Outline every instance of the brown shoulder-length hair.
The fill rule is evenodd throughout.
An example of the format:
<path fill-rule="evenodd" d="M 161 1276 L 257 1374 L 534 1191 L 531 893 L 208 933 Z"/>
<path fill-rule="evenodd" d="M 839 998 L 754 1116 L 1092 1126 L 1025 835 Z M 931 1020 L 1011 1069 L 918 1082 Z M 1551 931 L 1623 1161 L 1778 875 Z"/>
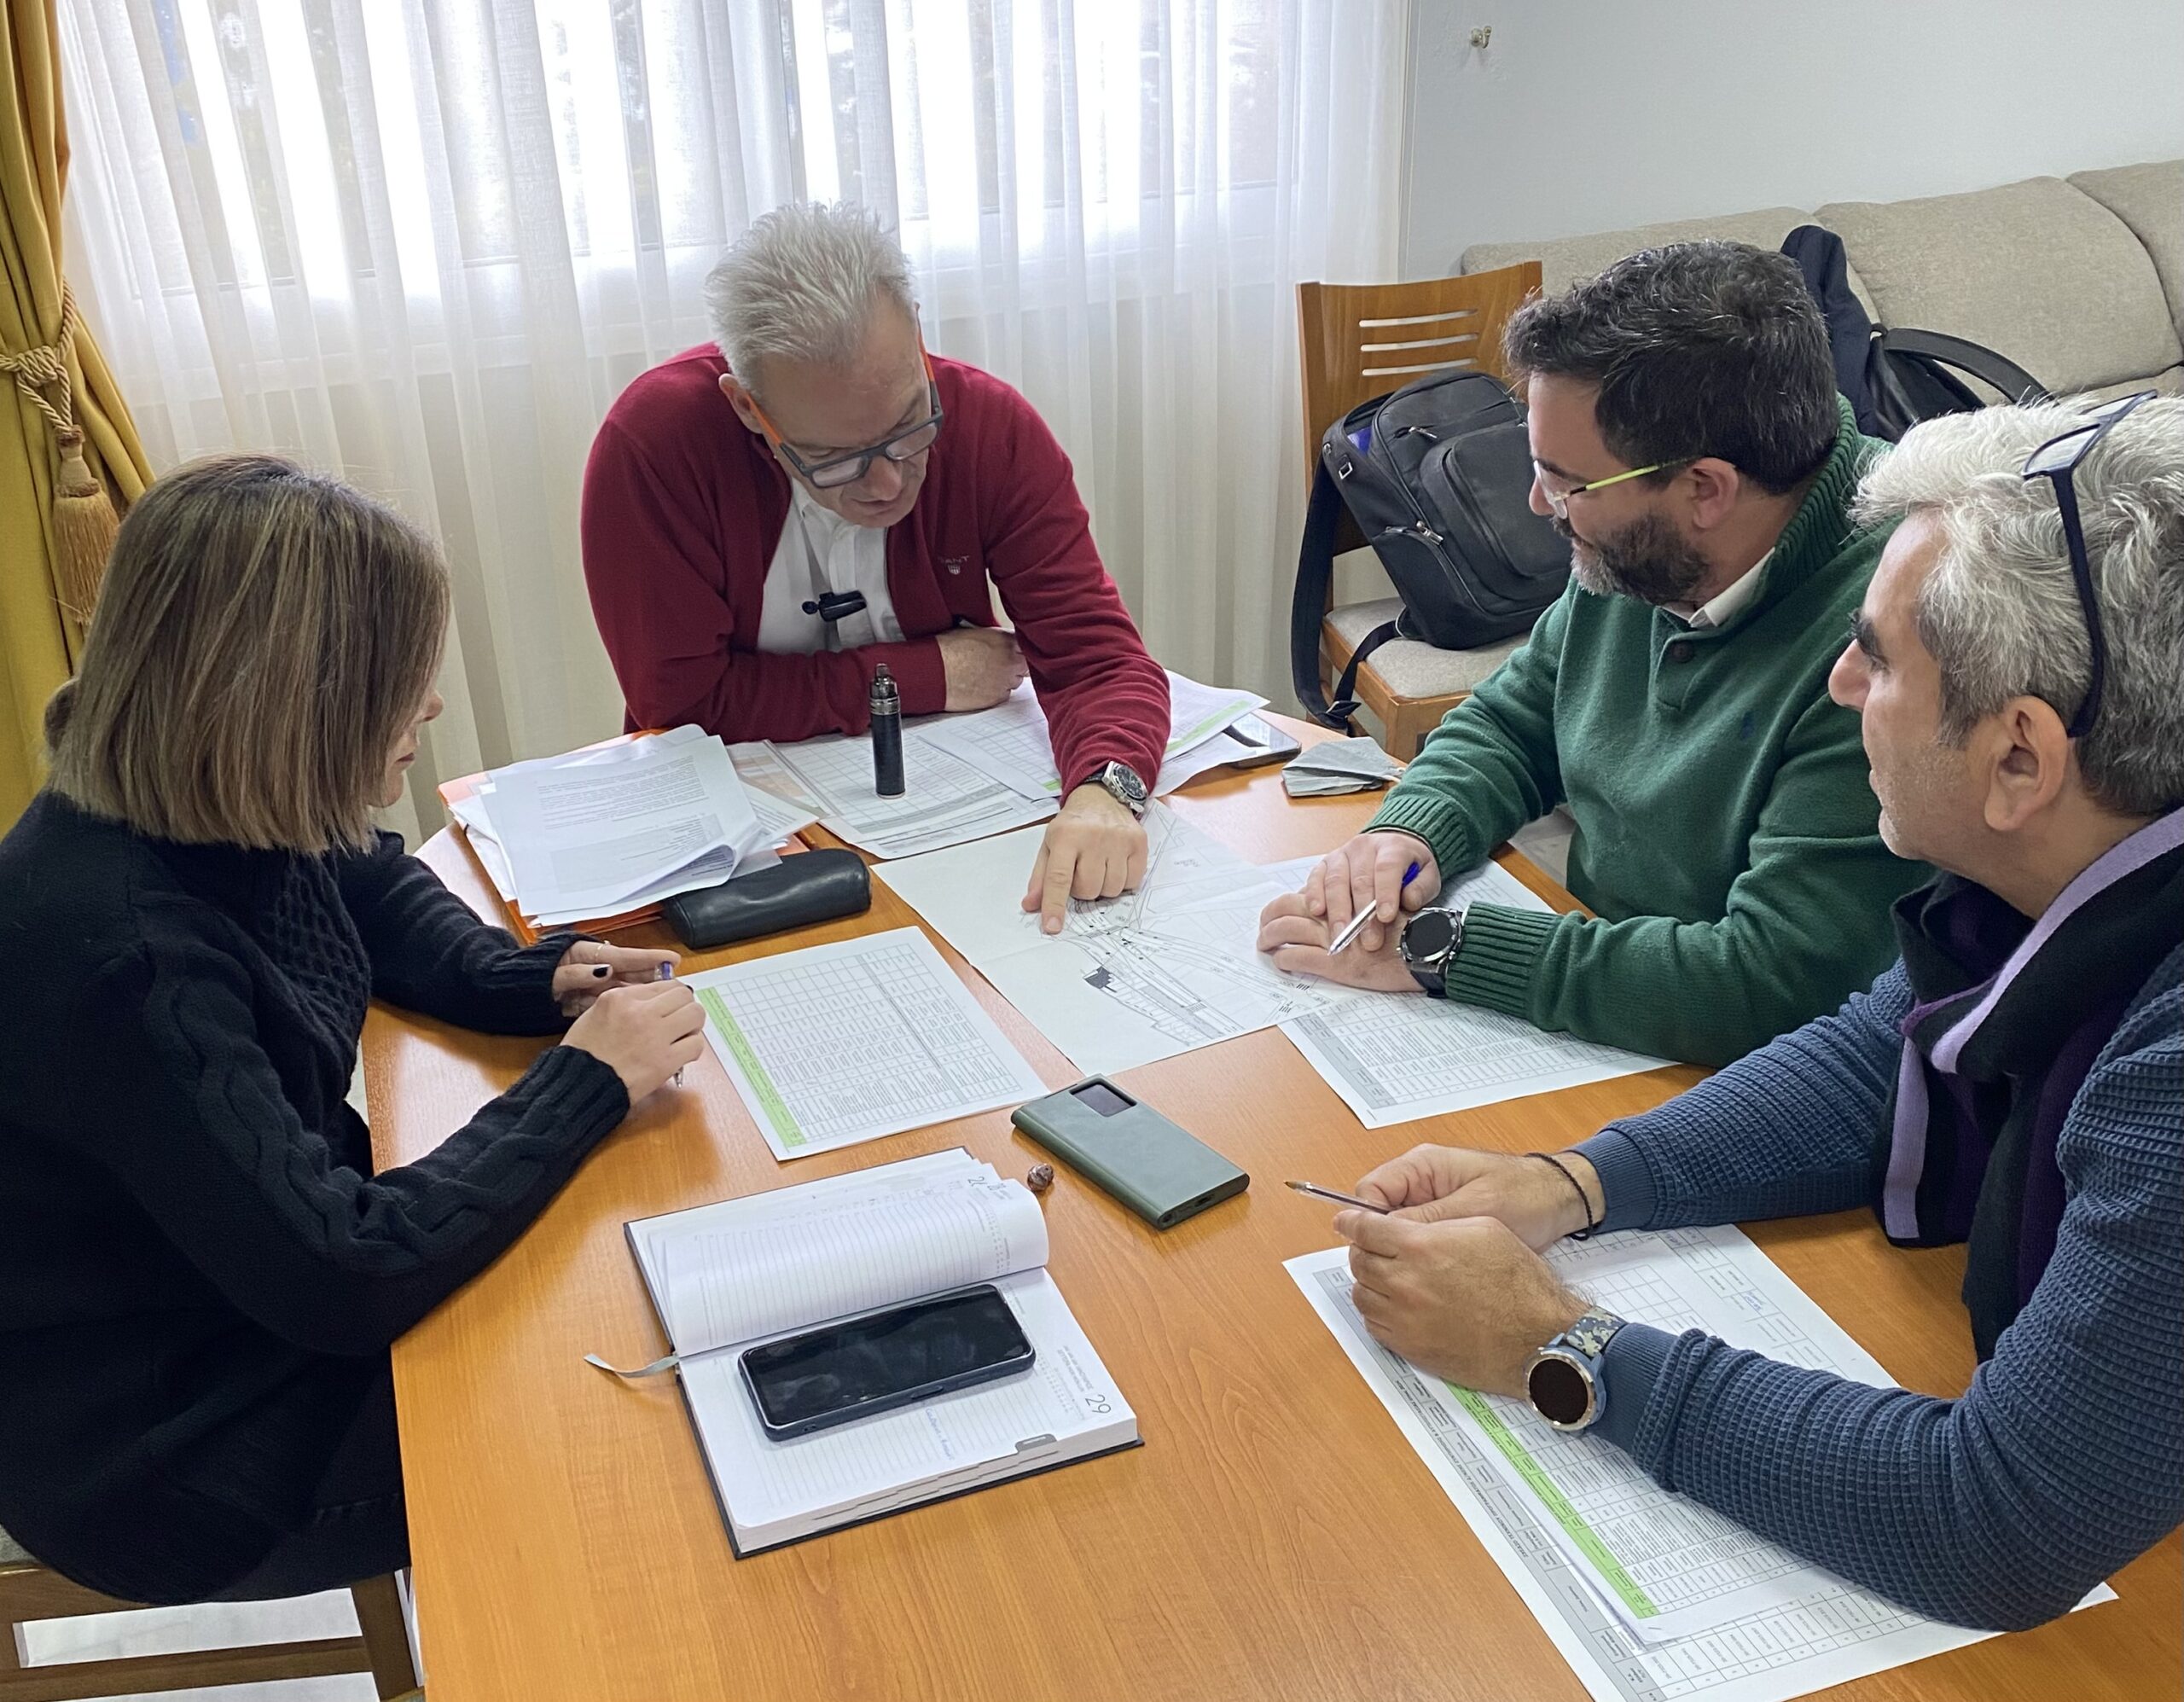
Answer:
<path fill-rule="evenodd" d="M 370 817 L 391 752 L 427 695 L 437 669 L 450 597 L 446 572 L 430 539 L 387 508 L 351 487 L 272 456 L 231 455 L 196 462 L 160 478 L 128 510 L 113 550 L 78 676 L 57 693 L 46 714 L 53 787 L 81 806 L 154 838 L 314 852 L 369 844 Z"/>

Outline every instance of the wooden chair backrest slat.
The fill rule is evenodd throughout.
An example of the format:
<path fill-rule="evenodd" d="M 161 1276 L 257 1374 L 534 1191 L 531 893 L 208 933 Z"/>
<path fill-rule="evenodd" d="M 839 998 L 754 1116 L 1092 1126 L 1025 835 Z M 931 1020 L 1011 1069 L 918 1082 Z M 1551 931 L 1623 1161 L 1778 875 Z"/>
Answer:
<path fill-rule="evenodd" d="M 1541 285 L 1541 265 L 1534 260 L 1497 270 L 1404 283 L 1367 285 L 1299 284 L 1298 293 L 1305 475 L 1308 487 L 1317 465 L 1320 440 L 1328 425 L 1356 406 L 1432 371 L 1476 368 L 1506 379 L 1502 340 L 1510 317 Z"/>

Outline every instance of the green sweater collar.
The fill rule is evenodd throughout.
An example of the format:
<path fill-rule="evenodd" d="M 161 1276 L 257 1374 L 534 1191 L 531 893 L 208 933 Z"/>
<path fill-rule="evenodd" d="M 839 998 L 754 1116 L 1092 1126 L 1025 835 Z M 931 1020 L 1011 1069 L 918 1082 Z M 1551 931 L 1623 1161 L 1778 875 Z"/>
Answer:
<path fill-rule="evenodd" d="M 1723 630 L 1733 630 L 1787 595 L 1836 558 L 1860 530 L 1850 521 L 1849 508 L 1859 479 L 1888 445 L 1860 434 L 1850 404 L 1838 396 L 1838 433 L 1828 458 L 1798 509 L 1779 537 L 1766 563 L 1758 594 Z"/>

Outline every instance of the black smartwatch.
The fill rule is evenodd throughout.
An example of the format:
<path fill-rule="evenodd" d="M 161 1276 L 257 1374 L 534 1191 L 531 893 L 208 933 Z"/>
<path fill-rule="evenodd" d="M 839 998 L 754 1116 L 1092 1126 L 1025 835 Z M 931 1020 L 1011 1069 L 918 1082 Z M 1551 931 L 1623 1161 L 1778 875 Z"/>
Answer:
<path fill-rule="evenodd" d="M 1414 914 L 1404 926 L 1399 941 L 1399 954 L 1412 976 L 1425 990 L 1437 997 L 1444 996 L 1446 967 L 1460 948 L 1463 932 L 1463 912 L 1455 909 L 1428 906 Z"/>

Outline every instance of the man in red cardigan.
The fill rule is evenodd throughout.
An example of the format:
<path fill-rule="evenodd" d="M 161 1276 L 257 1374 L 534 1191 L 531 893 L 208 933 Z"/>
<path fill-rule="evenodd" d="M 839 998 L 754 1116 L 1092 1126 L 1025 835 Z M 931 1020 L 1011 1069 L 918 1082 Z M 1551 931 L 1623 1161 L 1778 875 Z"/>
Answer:
<path fill-rule="evenodd" d="M 1170 733 L 1168 691 L 1095 551 L 1066 456 L 1025 398 L 990 374 L 925 354 L 902 250 L 869 212 L 848 206 L 787 206 L 758 220 L 706 282 L 716 339 L 642 374 L 620 395 L 601 428 L 585 468 L 582 546 L 591 601 L 634 727 L 695 723 L 731 741 L 865 731 L 874 670 L 883 663 L 898 683 L 905 715 L 986 708 L 1003 700 L 1028 673 L 1045 712 L 1066 798 L 1048 832 L 1022 905 L 1058 932 L 1069 897 L 1112 896 L 1137 884 L 1147 857 L 1141 815 Z M 1015 631 L 1000 630 L 992 603 L 996 590 Z"/>

